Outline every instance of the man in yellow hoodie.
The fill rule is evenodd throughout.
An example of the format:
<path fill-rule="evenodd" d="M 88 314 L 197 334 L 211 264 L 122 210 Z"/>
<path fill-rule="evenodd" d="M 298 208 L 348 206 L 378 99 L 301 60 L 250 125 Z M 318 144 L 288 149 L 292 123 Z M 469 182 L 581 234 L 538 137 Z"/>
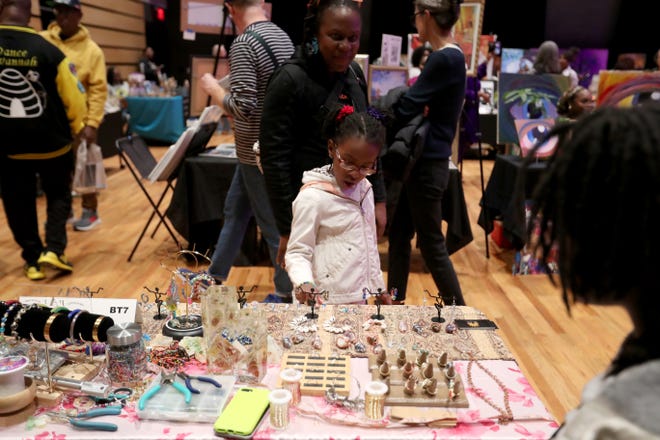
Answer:
<path fill-rule="evenodd" d="M 82 14 L 79 0 L 54 0 L 54 10 L 56 21 L 51 23 L 46 30 L 41 32 L 42 36 L 61 50 L 74 63 L 78 76 L 86 91 L 88 111 L 84 119 L 85 126 L 80 135 L 80 140 L 85 140 L 88 146 L 96 142 L 98 128 L 103 119 L 105 102 L 107 97 L 107 79 L 104 54 L 100 48 L 92 39 L 87 29 L 80 24 Z M 82 195 L 82 214 L 80 219 L 74 221 L 74 230 L 81 231 L 91 230 L 101 222 L 98 212 L 98 193 L 91 193 Z"/>

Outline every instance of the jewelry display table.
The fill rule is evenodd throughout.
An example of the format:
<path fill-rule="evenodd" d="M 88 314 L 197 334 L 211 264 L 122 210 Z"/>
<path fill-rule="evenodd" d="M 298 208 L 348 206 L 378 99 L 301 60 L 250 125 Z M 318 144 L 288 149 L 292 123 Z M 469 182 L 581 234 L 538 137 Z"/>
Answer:
<path fill-rule="evenodd" d="M 290 423 L 285 429 L 274 429 L 266 415 L 254 435 L 254 439 L 366 439 L 415 439 L 450 438 L 472 439 L 549 438 L 559 425 L 544 406 L 495 330 L 457 330 L 454 334 L 445 333 L 445 325 L 450 322 L 451 306 L 444 309 L 446 321 L 438 333 L 430 329 L 432 316 L 438 316 L 433 307 L 409 306 L 383 306 L 380 311 L 385 317 L 386 328 L 368 321 L 376 310 L 376 306 L 328 306 L 319 308 L 316 332 L 324 342 L 319 353 L 343 355 L 351 354 L 350 364 L 351 386 L 349 399 L 364 398 L 365 385 L 371 380 L 368 357 L 380 343 L 380 349 L 395 351 L 401 348 L 408 350 L 412 357 L 417 350 L 428 350 L 431 356 L 446 352 L 463 384 L 469 408 L 433 408 L 444 413 L 435 426 L 405 424 L 393 416 L 394 407 L 385 406 L 385 417 L 378 421 L 367 420 L 362 409 L 355 411 L 328 402 L 324 396 L 303 395 L 300 405 L 289 410 Z M 190 423 L 139 419 L 137 409 L 137 397 L 127 402 L 119 416 L 106 416 L 97 420 L 118 424 L 117 432 L 81 430 L 67 424 L 51 423 L 44 425 L 37 423 L 38 418 L 3 428 L 0 432 L 0 439 L 99 439 L 120 437 L 135 439 L 217 439 L 211 423 Z M 295 326 L 306 326 L 297 316 L 306 314 L 308 307 L 258 304 L 266 309 L 269 329 L 269 354 L 267 371 L 259 386 L 277 388 L 281 356 L 285 352 L 281 342 L 286 335 L 299 333 Z M 366 353 L 355 353 L 356 342 L 341 350 L 337 345 L 339 335 L 322 328 L 334 316 L 335 325 L 355 320 L 359 328 L 354 328 L 356 341 L 364 341 Z M 470 307 L 456 307 L 453 311 L 455 319 L 485 319 L 483 313 Z M 290 346 L 294 352 L 314 352 L 308 340 L 315 338 L 308 332 L 300 343 Z M 186 366 L 186 373 L 193 375 L 204 373 L 205 365 L 195 361 Z M 143 327 L 148 334 L 161 325 L 148 320 Z M 75 396 L 69 396 L 59 407 L 71 407 Z M 452 427 L 442 427 L 446 420 Z M 151 380 L 146 378 L 145 388 Z"/>

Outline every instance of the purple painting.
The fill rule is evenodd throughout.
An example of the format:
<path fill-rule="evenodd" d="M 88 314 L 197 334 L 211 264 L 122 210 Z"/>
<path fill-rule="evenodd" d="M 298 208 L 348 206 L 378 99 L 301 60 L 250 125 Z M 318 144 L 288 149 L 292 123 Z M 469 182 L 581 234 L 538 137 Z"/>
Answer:
<path fill-rule="evenodd" d="M 599 71 L 607 69 L 608 53 L 608 49 L 581 49 L 572 65 L 573 69 L 578 73 L 579 80 L 579 84 L 588 88 L 594 75 L 598 74 Z"/>

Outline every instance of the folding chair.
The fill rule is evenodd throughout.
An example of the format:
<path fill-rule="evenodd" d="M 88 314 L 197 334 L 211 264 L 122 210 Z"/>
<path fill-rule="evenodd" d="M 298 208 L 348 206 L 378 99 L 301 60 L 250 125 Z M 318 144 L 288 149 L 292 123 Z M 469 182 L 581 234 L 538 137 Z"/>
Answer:
<path fill-rule="evenodd" d="M 171 182 L 177 177 L 175 172 L 166 180 L 166 185 L 156 203 L 154 201 L 142 183 L 142 179 L 148 179 L 149 175 L 158 163 L 145 142 L 139 135 L 131 135 L 116 140 L 116 146 L 120 155 L 143 192 L 147 198 L 152 208 L 152 212 L 147 222 L 141 232 L 128 258 L 129 263 L 155 216 L 158 216 L 159 222 L 154 230 L 152 234 L 152 238 L 162 222 L 179 249 L 181 246 L 179 242 L 164 216 L 160 211 L 160 206 L 168 190 L 174 191 L 174 187 Z"/>

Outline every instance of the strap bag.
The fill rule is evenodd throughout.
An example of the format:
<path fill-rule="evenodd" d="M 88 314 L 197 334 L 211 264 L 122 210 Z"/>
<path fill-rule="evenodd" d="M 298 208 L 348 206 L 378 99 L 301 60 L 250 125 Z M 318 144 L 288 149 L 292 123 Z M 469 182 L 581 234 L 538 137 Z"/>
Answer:
<path fill-rule="evenodd" d="M 73 182 L 73 190 L 81 194 L 94 193 L 101 189 L 106 189 L 106 175 L 104 167 L 102 154 L 100 146 L 94 143 L 88 147 L 86 141 L 82 140 L 78 147 Z"/>

